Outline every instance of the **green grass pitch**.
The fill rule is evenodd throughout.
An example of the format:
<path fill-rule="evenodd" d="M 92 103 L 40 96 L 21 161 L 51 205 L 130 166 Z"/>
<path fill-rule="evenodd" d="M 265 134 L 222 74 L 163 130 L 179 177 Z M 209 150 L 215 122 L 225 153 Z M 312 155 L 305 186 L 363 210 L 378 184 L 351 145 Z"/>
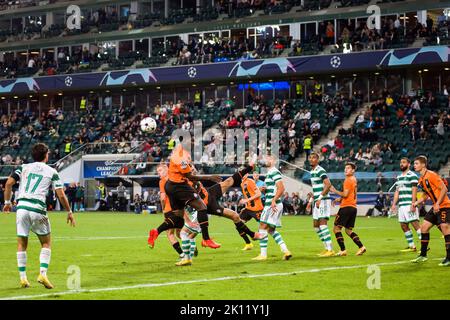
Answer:
<path fill-rule="evenodd" d="M 250 260 L 260 252 L 257 241 L 252 251 L 242 252 L 243 243 L 231 221 L 216 217 L 210 217 L 211 235 L 223 246 L 216 250 L 199 247 L 199 255 L 190 267 L 176 267 L 177 255 L 167 241 L 165 234 L 160 235 L 153 250 L 148 247 L 146 241 L 149 227 L 156 227 L 162 220 L 162 215 L 146 215 L 99 213 L 76 213 L 77 228 L 67 227 L 64 213 L 49 213 L 53 235 L 52 258 L 49 270 L 49 278 L 56 288 L 48 291 L 36 282 L 39 266 L 39 244 L 34 234 L 30 238 L 27 271 L 32 288 L 19 289 L 16 257 L 15 214 L 0 214 L 0 298 L 49 299 L 255 299 L 450 299 L 450 268 L 437 266 L 444 255 L 444 241 L 435 227 L 431 234 L 429 261 L 419 265 L 408 262 L 417 254 L 400 252 L 407 244 L 396 219 L 357 217 L 355 230 L 369 251 L 362 257 L 354 256 L 357 248 L 350 238 L 345 238 L 349 256 L 343 257 L 320 258 L 315 255 L 324 249 L 312 227 L 312 217 L 287 216 L 282 218 L 283 228 L 279 229 L 293 255 L 291 260 L 283 262 L 280 249 L 270 237 L 269 244 L 269 257 L 267 261 L 259 262 Z M 70 266 L 77 266 L 80 271 L 82 292 L 70 290 L 67 283 L 71 283 Z M 367 283 L 374 284 L 374 274 L 368 266 L 375 264 L 379 266 L 380 288 L 369 289 Z M 256 221 L 248 223 L 252 230 L 257 230 Z M 334 250 L 338 247 L 333 238 Z M 200 246 L 200 235 L 196 242 Z"/>

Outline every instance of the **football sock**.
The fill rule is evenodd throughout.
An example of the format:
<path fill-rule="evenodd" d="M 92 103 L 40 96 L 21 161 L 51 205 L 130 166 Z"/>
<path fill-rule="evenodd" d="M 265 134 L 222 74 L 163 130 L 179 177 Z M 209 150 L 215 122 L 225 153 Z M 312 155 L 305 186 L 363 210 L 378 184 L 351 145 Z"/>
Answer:
<path fill-rule="evenodd" d="M 320 228 L 314 228 L 314 229 L 316 232 L 319 238 L 322 242 L 325 248 L 326 248 L 326 245 L 322 236 L 322 232 L 321 232 Z"/>
<path fill-rule="evenodd" d="M 351 238 L 354 242 L 359 248 L 363 247 L 363 245 L 359 238 L 359 236 L 354 232 L 353 231 L 350 235 Z"/>
<path fill-rule="evenodd" d="M 235 223 L 236 228 L 241 236 L 246 235 L 251 236 L 249 237 L 254 238 L 255 234 L 255 233 L 250 230 L 243 221 L 238 221 L 240 222 Z"/>
<path fill-rule="evenodd" d="M 267 255 L 267 249 L 268 243 L 267 230 L 260 230 L 259 233 L 260 233 L 264 236 L 265 236 L 264 238 L 260 240 L 260 255 L 266 257 Z"/>
<path fill-rule="evenodd" d="M 446 254 L 446 258 L 449 259 L 450 259 L 450 235 L 446 235 L 444 236 L 445 242 Z"/>
<path fill-rule="evenodd" d="M 189 234 L 181 230 L 180 235 L 182 242 L 182 250 L 185 256 L 185 258 L 189 259 L 190 255 L 190 252 L 191 242 L 189 238 Z"/>
<path fill-rule="evenodd" d="M 419 240 L 421 239 L 421 229 L 420 228 L 416 230 L 416 233 Z"/>
<path fill-rule="evenodd" d="M 237 172 L 236 172 L 232 175 L 233 179 L 233 186 L 236 187 L 240 186 L 240 185 L 242 181 L 242 177 L 253 170 L 253 167 L 251 166 L 246 166 L 245 168 Z"/>
<path fill-rule="evenodd" d="M 276 242 L 280 247 L 283 252 L 287 252 L 288 250 L 286 245 L 281 235 L 278 231 L 273 231 L 275 232 L 271 233 L 272 236 Z"/>
<path fill-rule="evenodd" d="M 411 248 L 415 247 L 414 246 L 413 234 L 411 230 L 409 230 L 405 232 L 405 236 L 409 247 Z"/>
<path fill-rule="evenodd" d="M 178 241 L 172 245 L 175 250 L 178 254 L 182 254 L 183 252 L 183 250 L 182 250 L 179 242 Z"/>
<path fill-rule="evenodd" d="M 421 256 L 425 257 L 427 256 L 427 252 L 430 236 L 430 234 L 428 233 L 422 233 L 421 236 Z"/>
<path fill-rule="evenodd" d="M 42 248 L 40 254 L 40 274 L 44 276 L 46 276 L 50 261 L 51 255 L 51 250 L 48 248 Z"/>
<path fill-rule="evenodd" d="M 332 250 L 332 244 L 331 237 L 329 229 L 327 225 L 320 225 L 320 227 L 319 228 L 322 235 L 322 238 L 324 243 L 327 250 L 330 251 Z"/>
<path fill-rule="evenodd" d="M 208 220 L 207 209 L 198 211 L 197 217 L 201 230 L 203 239 L 205 240 L 209 240 L 210 239 L 208 226 L 209 226 Z"/>
<path fill-rule="evenodd" d="M 27 252 L 25 251 L 21 251 L 17 252 L 17 258 L 18 268 L 21 280 L 27 278 L 26 273 L 27 254 Z"/>
<path fill-rule="evenodd" d="M 189 255 L 191 260 L 193 258 L 195 254 L 196 244 L 195 239 L 190 239 L 190 253 Z"/>
<path fill-rule="evenodd" d="M 337 241 L 339 246 L 340 246 L 341 251 L 344 251 L 346 249 L 345 246 L 344 240 L 343 236 L 341 232 L 337 232 L 335 233 L 336 239 Z"/>
<path fill-rule="evenodd" d="M 169 218 L 165 218 L 164 222 L 157 228 L 158 234 L 160 234 L 165 231 L 175 228 L 175 225 L 173 220 Z"/>

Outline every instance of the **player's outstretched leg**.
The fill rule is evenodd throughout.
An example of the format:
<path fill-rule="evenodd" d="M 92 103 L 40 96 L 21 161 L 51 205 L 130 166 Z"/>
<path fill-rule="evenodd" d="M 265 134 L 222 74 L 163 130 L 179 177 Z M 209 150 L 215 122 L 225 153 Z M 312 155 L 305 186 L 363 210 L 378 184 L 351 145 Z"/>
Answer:
<path fill-rule="evenodd" d="M 150 230 L 149 233 L 148 240 L 148 244 L 150 248 L 154 248 L 155 242 L 158 237 L 162 232 L 167 231 L 171 229 L 178 229 L 182 228 L 184 224 L 184 220 L 180 216 L 176 216 L 174 212 L 169 212 L 164 215 L 166 216 L 165 217 L 164 222 L 159 225 L 158 228 Z"/>
<path fill-rule="evenodd" d="M 272 230 L 272 227 L 269 231 L 269 232 L 273 238 L 280 247 L 283 253 L 284 253 L 283 258 L 283 260 L 289 260 L 292 256 L 291 252 L 288 250 L 287 246 L 284 241 L 280 233 L 273 228 Z"/>

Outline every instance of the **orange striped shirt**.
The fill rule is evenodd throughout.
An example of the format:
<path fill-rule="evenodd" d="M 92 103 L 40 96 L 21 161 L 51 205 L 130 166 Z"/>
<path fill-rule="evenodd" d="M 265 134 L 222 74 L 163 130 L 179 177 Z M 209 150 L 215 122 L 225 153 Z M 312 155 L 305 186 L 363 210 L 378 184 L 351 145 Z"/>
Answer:
<path fill-rule="evenodd" d="M 440 186 L 443 181 L 439 175 L 433 171 L 427 170 L 423 176 L 419 178 L 419 185 L 432 201 L 435 204 L 441 192 L 441 188 Z M 446 193 L 443 200 L 440 205 L 440 209 L 446 208 L 450 208 L 450 200 Z"/>
<path fill-rule="evenodd" d="M 346 177 L 344 181 L 343 188 L 344 192 L 346 191 L 344 190 L 349 190 L 349 193 L 347 197 L 343 198 L 342 199 L 340 207 L 347 207 L 351 206 L 356 208 L 357 206 L 357 182 L 356 177 L 352 176 L 350 177 Z"/>
<path fill-rule="evenodd" d="M 256 193 L 258 189 L 254 180 L 250 178 L 247 178 L 242 181 L 241 186 L 242 191 L 245 198 L 248 199 L 254 196 Z M 261 197 L 259 197 L 255 199 L 246 203 L 246 209 L 253 211 L 260 211 L 264 209 L 261 199 Z"/>

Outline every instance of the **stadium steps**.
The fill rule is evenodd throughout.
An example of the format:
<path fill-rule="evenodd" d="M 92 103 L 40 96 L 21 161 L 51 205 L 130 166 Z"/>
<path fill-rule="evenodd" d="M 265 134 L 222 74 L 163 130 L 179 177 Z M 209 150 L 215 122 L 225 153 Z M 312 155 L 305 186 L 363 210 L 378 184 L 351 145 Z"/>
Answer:
<path fill-rule="evenodd" d="M 338 125 L 335 129 L 331 131 L 325 136 L 321 137 L 321 138 L 315 145 L 315 147 L 324 145 L 330 140 L 334 140 L 334 137 L 336 137 L 340 128 L 342 127 L 344 128 L 348 128 L 353 124 L 360 113 L 360 112 L 364 111 L 366 107 L 371 105 L 371 103 L 364 103 L 358 108 L 354 111 L 353 111 L 351 116 L 350 117 L 343 120 L 341 124 Z M 305 161 L 307 160 L 306 158 L 306 154 L 302 153 L 300 157 L 298 157 L 293 164 L 299 167 L 304 167 Z M 294 168 L 290 169 L 294 171 Z M 314 146 L 313 149 L 315 149 Z"/>
<path fill-rule="evenodd" d="M 443 166 L 441 168 L 439 171 L 439 174 L 443 176 L 447 176 L 446 177 L 450 176 L 450 161 L 446 161 L 448 162 Z"/>

